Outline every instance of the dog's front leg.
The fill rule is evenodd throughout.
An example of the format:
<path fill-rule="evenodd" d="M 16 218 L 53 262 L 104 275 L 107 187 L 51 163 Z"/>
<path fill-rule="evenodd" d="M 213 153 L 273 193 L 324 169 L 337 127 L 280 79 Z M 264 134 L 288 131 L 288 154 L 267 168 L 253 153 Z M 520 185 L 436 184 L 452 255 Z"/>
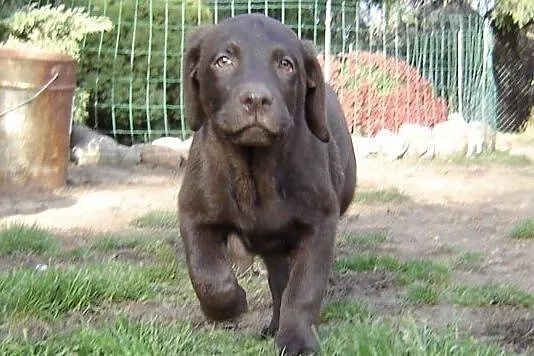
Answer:
<path fill-rule="evenodd" d="M 332 264 L 337 218 L 330 217 L 325 220 L 311 232 L 302 236 L 292 261 L 289 279 L 283 294 L 280 315 L 279 329 L 275 338 L 278 347 L 287 355 L 294 355 L 309 354 L 317 350 L 317 342 L 316 337 L 312 330 L 312 326 L 318 322 L 322 299 L 326 288 Z"/>
<path fill-rule="evenodd" d="M 180 229 L 185 249 L 189 274 L 202 310 L 207 317 L 213 320 L 225 320 L 234 318 L 247 310 L 246 294 L 244 290 L 240 287 L 223 250 L 225 246 L 225 232 L 210 226 L 199 226 L 188 222 L 186 217 L 181 218 Z"/>

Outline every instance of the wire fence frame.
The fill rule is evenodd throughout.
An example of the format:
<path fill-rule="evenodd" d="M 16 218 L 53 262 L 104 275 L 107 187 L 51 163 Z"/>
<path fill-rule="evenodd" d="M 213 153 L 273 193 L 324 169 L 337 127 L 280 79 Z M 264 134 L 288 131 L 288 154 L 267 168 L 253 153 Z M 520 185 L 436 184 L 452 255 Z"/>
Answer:
<path fill-rule="evenodd" d="M 114 23 L 114 31 L 86 40 L 83 54 L 92 59 L 91 78 L 83 83 L 92 94 L 90 121 L 98 128 L 131 143 L 150 140 L 162 136 L 177 136 L 185 140 L 191 133 L 185 123 L 182 77 L 183 67 L 182 54 L 185 48 L 185 34 L 190 28 L 204 24 L 215 24 L 226 18 L 245 13 L 259 12 L 278 19 L 293 29 L 299 37 L 312 40 L 325 59 L 324 70 L 326 80 L 330 77 L 332 58 L 341 53 L 362 52 L 378 53 L 406 61 L 431 82 L 435 94 L 446 99 L 449 112 L 460 112 L 467 121 L 480 120 L 498 127 L 496 88 L 492 61 L 493 37 L 489 22 L 476 15 L 455 14 L 445 18 L 413 24 L 400 22 L 400 12 L 388 17 L 392 25 L 383 21 L 373 24 L 374 20 L 369 18 L 370 11 L 360 2 L 341 0 L 329 0 L 322 2 L 315 0 L 186 0 L 119 0 L 112 3 L 106 0 L 64 0 L 68 6 L 84 6 L 92 13 L 108 16 Z M 420 100 L 420 93 L 414 91 L 410 100 Z M 111 55 L 111 75 L 104 67 L 109 64 Z M 394 115 L 409 115 L 399 112 Z"/>

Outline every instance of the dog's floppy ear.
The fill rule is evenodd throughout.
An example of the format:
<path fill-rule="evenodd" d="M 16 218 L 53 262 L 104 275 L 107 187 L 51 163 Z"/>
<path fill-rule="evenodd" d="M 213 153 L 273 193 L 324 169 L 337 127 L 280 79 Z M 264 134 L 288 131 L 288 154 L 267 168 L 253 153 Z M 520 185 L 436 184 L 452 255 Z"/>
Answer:
<path fill-rule="evenodd" d="M 324 79 L 322 70 L 316 57 L 315 48 L 312 41 L 302 40 L 301 44 L 306 74 L 306 88 L 305 111 L 307 124 L 312 133 L 319 139 L 324 142 L 328 142 L 330 138 L 327 122 L 326 113 L 326 92 Z"/>
<path fill-rule="evenodd" d="M 185 105 L 185 117 L 187 126 L 193 131 L 197 131 L 202 125 L 205 119 L 205 113 L 202 107 L 199 97 L 198 67 L 200 56 L 200 49 L 202 40 L 211 27 L 212 26 L 200 26 L 195 28 L 187 35 L 186 50 L 184 57 L 183 76 L 184 93 Z"/>

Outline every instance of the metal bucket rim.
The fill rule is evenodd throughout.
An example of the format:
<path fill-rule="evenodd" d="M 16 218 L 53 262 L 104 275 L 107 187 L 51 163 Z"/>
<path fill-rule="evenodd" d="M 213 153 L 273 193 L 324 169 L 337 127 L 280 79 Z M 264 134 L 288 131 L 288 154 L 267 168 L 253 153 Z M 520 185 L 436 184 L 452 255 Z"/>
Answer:
<path fill-rule="evenodd" d="M 45 61 L 56 62 L 75 62 L 74 58 L 67 54 L 55 51 L 45 50 L 37 48 L 24 48 L 4 47 L 0 47 L 0 58 L 19 59 L 41 60 Z"/>

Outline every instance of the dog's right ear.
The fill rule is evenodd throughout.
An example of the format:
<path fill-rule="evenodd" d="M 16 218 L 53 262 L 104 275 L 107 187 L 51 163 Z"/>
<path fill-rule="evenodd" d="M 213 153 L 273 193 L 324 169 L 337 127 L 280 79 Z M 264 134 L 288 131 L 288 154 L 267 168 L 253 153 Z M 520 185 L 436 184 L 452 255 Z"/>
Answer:
<path fill-rule="evenodd" d="M 186 44 L 186 51 L 184 56 L 183 77 L 182 85 L 184 85 L 185 113 L 185 118 L 187 126 L 192 130 L 195 131 L 199 130 L 205 119 L 205 113 L 200 102 L 199 93 L 198 66 L 200 58 L 200 49 L 203 39 L 212 26 L 207 25 L 205 26 L 200 26 L 195 28 L 188 34 Z"/>

